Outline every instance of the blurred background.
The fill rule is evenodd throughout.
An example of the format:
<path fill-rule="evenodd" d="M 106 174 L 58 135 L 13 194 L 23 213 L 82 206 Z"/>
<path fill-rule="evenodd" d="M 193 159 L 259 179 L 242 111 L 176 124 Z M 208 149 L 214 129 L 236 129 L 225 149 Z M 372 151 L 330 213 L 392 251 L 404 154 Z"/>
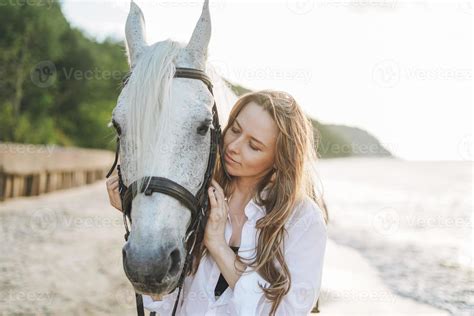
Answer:
<path fill-rule="evenodd" d="M 319 305 L 320 313 L 328 315 L 474 315 L 472 200 L 472 1 L 452 1 L 346 0 L 259 1 L 210 0 L 212 32 L 208 59 L 237 96 L 249 91 L 270 88 L 290 92 L 312 120 L 318 144 L 319 170 L 330 218 L 328 242 Z M 122 270 L 121 255 L 123 227 L 121 215 L 109 205 L 104 179 L 114 157 L 115 131 L 107 125 L 128 69 L 124 43 L 124 27 L 130 4 L 129 0 L 1 0 L 0 5 L 0 231 L 1 240 L 0 309 L 2 315 L 26 314 L 129 315 L 134 313 L 134 293 Z M 202 1 L 136 0 L 145 15 L 148 44 L 170 38 L 187 43 L 201 11 Z"/>

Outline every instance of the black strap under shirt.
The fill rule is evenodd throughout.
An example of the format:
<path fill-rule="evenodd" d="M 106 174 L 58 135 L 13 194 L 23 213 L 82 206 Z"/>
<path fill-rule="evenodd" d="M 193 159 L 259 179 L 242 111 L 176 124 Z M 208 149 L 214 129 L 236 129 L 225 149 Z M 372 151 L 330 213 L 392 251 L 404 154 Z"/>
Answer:
<path fill-rule="evenodd" d="M 227 289 L 228 285 L 227 281 L 226 281 L 221 272 L 221 274 L 220 275 L 214 291 L 215 296 L 218 297 Z M 235 252 L 237 252 L 239 248 L 238 246 L 230 246 L 231 249 Z"/>

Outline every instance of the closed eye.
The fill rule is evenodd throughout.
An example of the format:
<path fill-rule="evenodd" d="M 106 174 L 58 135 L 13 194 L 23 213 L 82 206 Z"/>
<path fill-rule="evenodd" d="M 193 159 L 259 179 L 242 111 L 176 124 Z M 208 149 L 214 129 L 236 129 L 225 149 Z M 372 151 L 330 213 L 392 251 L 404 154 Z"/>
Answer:
<path fill-rule="evenodd" d="M 262 150 L 252 145 L 250 141 L 249 143 L 249 147 L 253 150 L 256 151 L 260 151 Z M 238 134 L 239 132 L 239 130 L 235 129 L 236 128 L 232 126 L 230 129 L 231 132 L 235 134 Z"/>

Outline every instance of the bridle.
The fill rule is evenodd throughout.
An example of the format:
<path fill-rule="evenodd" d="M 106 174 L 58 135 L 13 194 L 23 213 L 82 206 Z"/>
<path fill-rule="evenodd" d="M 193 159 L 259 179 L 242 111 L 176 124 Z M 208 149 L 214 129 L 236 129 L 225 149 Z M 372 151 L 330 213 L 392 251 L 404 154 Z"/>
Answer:
<path fill-rule="evenodd" d="M 156 192 L 168 195 L 176 199 L 185 205 L 191 212 L 191 221 L 187 229 L 184 241 L 186 245 L 187 252 L 183 269 L 176 287 L 172 292 L 179 286 L 178 296 L 175 302 L 172 315 L 175 315 L 181 291 L 192 256 L 196 244 L 202 241 L 205 228 L 208 216 L 207 212 L 209 202 L 207 190 L 213 177 L 213 172 L 217 156 L 217 149 L 220 153 L 221 165 L 224 166 L 223 162 L 222 147 L 220 141 L 221 131 L 215 99 L 212 109 L 213 118 L 212 121 L 213 126 L 210 131 L 211 135 L 210 152 L 204 179 L 201 186 L 195 195 L 179 184 L 169 179 L 161 177 L 143 177 L 142 187 L 138 188 L 140 179 L 133 182 L 128 187 L 124 185 L 119 163 L 117 165 L 120 148 L 120 141 L 121 129 L 113 122 L 114 126 L 117 131 L 117 137 L 115 157 L 114 163 L 105 178 L 109 178 L 116 166 L 119 179 L 119 190 L 122 204 L 123 218 L 126 232 L 124 237 L 127 242 L 130 232 L 128 226 L 128 220 L 131 224 L 131 217 L 132 201 L 139 192 L 149 196 Z M 211 81 L 204 71 L 198 69 L 188 68 L 176 67 L 174 78 L 181 78 L 196 79 L 202 81 L 213 95 L 213 86 Z M 143 300 L 141 294 L 135 293 L 137 306 L 137 315 L 144 316 Z M 229 179 L 230 177 L 224 167 L 224 172 Z M 149 315 L 155 315 L 154 311 Z"/>

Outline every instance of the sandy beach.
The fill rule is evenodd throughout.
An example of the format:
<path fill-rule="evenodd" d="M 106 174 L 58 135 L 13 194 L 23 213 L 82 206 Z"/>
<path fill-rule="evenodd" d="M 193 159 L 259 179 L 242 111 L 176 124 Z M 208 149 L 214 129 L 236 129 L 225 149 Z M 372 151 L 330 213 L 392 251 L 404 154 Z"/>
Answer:
<path fill-rule="evenodd" d="M 123 272 L 121 261 L 121 249 L 123 242 L 123 227 L 121 215 L 109 205 L 104 181 L 87 186 L 53 193 L 38 197 L 17 199 L 0 204 L 1 229 L 0 233 L 2 258 L 0 262 L 0 290 L 1 294 L 0 309 L 2 315 L 22 314 L 52 315 L 135 315 L 135 305 L 133 291 Z M 319 307 L 322 315 L 448 315 L 432 307 L 393 294 L 382 282 L 375 271 L 363 257 L 354 250 L 340 246 L 329 239 L 325 260 L 322 289 Z"/>

